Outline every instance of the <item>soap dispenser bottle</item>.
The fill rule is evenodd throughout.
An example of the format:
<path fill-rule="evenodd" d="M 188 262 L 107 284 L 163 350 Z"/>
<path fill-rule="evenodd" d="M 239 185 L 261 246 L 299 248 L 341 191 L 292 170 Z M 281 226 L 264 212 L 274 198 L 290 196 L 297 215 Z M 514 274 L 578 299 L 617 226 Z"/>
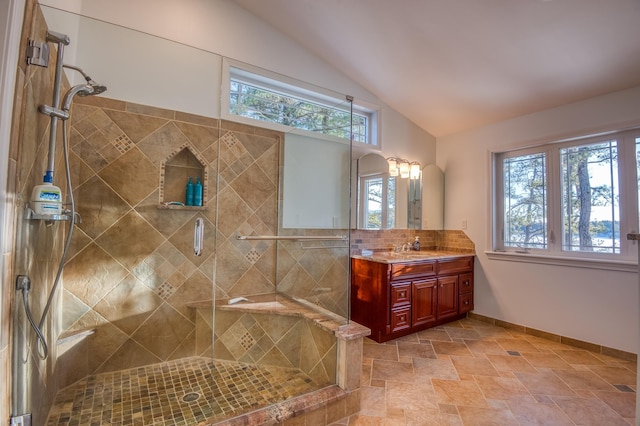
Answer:
<path fill-rule="evenodd" d="M 194 187 L 191 176 L 190 178 L 189 176 L 188 181 L 188 182 L 186 186 L 186 190 L 185 205 L 189 206 L 193 206 L 194 204 Z"/>
<path fill-rule="evenodd" d="M 194 186 L 193 205 L 196 206 L 202 206 L 203 200 L 203 187 L 201 182 L 200 177 L 197 177 L 197 180 Z"/>
<path fill-rule="evenodd" d="M 413 250 L 416 251 L 420 251 L 420 245 L 419 236 L 415 236 L 413 244 Z"/>

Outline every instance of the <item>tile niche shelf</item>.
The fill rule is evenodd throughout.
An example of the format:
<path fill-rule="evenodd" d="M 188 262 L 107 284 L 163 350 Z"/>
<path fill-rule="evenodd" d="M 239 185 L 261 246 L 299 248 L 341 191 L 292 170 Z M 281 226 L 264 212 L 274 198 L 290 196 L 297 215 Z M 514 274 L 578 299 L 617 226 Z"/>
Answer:
<path fill-rule="evenodd" d="M 162 164 L 161 169 L 159 199 L 158 209 L 175 210 L 206 210 L 206 206 L 208 198 L 208 169 L 205 160 L 192 150 L 188 144 L 180 147 L 169 156 Z M 185 203 L 186 186 L 190 176 L 194 185 L 199 177 L 203 187 L 202 206 L 191 206 L 176 204 L 172 203 Z"/>

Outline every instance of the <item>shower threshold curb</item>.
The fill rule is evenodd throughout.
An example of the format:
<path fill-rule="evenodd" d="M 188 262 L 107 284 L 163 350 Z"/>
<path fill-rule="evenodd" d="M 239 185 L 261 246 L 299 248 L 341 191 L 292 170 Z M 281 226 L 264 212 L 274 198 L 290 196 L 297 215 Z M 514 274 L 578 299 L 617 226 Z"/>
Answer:
<path fill-rule="evenodd" d="M 234 417 L 231 415 L 223 419 L 218 418 L 204 421 L 198 424 L 198 426 L 230 426 L 253 425 L 272 425 L 281 423 L 286 420 L 293 418 L 326 406 L 331 403 L 348 397 L 349 393 L 337 385 L 332 385 L 327 387 L 291 398 L 287 400 Z"/>

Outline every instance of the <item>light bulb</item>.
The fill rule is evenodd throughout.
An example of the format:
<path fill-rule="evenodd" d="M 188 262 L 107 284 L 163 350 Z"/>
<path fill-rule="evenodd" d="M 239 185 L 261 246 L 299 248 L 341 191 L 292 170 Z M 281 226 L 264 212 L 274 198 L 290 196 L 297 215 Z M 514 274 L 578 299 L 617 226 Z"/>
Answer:
<path fill-rule="evenodd" d="M 400 163 L 400 177 L 403 178 L 408 178 L 410 175 L 410 166 L 408 162 L 404 161 Z"/>
<path fill-rule="evenodd" d="M 413 179 L 418 179 L 420 176 L 420 164 L 417 162 L 412 162 L 410 166 L 410 178 Z"/>

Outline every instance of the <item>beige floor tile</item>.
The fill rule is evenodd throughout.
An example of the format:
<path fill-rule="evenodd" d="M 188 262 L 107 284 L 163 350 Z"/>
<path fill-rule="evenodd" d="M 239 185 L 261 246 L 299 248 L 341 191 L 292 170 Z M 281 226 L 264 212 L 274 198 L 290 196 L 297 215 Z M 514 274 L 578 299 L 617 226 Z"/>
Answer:
<path fill-rule="evenodd" d="M 552 403 L 541 403 L 513 400 L 508 402 L 509 407 L 517 420 L 522 426 L 539 425 L 569 426 L 574 424 L 568 416 L 556 405 Z"/>
<path fill-rule="evenodd" d="M 372 374 L 372 380 L 393 380 L 411 383 L 414 383 L 414 374 L 413 365 L 410 363 L 405 363 L 383 360 L 374 360 Z"/>
<path fill-rule="evenodd" d="M 405 411 L 406 423 L 407 426 L 462 426 L 463 424 L 461 418 L 456 414 L 449 414 L 443 413 L 436 409 L 424 409 L 416 411 L 409 410 Z"/>
<path fill-rule="evenodd" d="M 506 352 L 497 342 L 481 340 L 471 340 L 465 339 L 464 341 L 467 346 L 474 355 L 485 354 L 505 354 Z"/>
<path fill-rule="evenodd" d="M 531 396 L 526 387 L 517 379 L 511 379 L 499 377 L 481 376 L 476 376 L 475 380 L 483 394 L 486 398 L 500 400 L 507 400 Z"/>
<path fill-rule="evenodd" d="M 522 352 L 521 354 L 529 363 L 535 367 L 542 368 L 567 369 L 573 368 L 568 363 L 555 353 L 531 352 Z"/>
<path fill-rule="evenodd" d="M 507 409 L 501 409 L 477 407 L 461 406 L 459 408 L 461 418 L 465 426 L 508 425 L 518 424 L 512 412 Z"/>
<path fill-rule="evenodd" d="M 614 410 L 601 400 L 596 398 L 583 398 L 568 396 L 556 396 L 551 397 L 564 413 L 565 412 L 574 423 L 582 425 L 589 425 L 600 426 L 605 425 L 609 426 L 624 425 L 628 424 L 624 419 L 617 414 Z"/>
<path fill-rule="evenodd" d="M 631 392 L 605 391 L 597 391 L 593 393 L 608 405 L 620 415 L 625 418 L 633 418 L 635 415 L 635 410 L 636 394 Z"/>
<path fill-rule="evenodd" d="M 459 378 L 457 371 L 450 360 L 432 359 L 417 358 L 413 360 L 414 371 L 417 378 L 435 378 L 451 380 L 458 380 Z"/>
<path fill-rule="evenodd" d="M 369 358 L 383 360 L 387 360 L 398 361 L 398 348 L 394 345 L 365 344 L 363 347 L 363 358 Z"/>
<path fill-rule="evenodd" d="M 636 375 L 637 374 L 625 367 L 607 366 L 589 366 L 590 370 L 592 371 L 609 383 L 613 385 L 636 385 Z"/>
<path fill-rule="evenodd" d="M 488 407 L 488 404 L 479 387 L 474 381 L 457 381 L 437 379 L 432 379 L 433 386 L 437 397 L 438 403 L 455 405 L 459 406 L 482 407 Z"/>
<path fill-rule="evenodd" d="M 591 371 L 566 370 L 553 370 L 553 372 L 565 382 L 568 386 L 574 390 L 587 390 L 591 391 L 600 390 L 602 391 L 613 390 L 612 385 L 608 383 Z"/>
<path fill-rule="evenodd" d="M 451 341 L 451 337 L 449 335 L 445 330 L 439 329 L 430 329 L 422 331 L 417 333 L 418 337 L 421 341 L 427 340 L 429 341 L 433 340 L 442 341 Z"/>
<path fill-rule="evenodd" d="M 472 356 L 472 353 L 464 343 L 453 342 L 432 341 L 432 344 L 436 353 L 436 354 L 466 356 Z"/>
<path fill-rule="evenodd" d="M 509 338 L 495 338 L 496 342 L 506 351 L 527 352 L 537 352 L 538 350 L 536 347 L 525 339 Z"/>
<path fill-rule="evenodd" d="M 401 357 L 407 357 L 426 358 L 435 359 L 436 357 L 434 350 L 432 345 L 428 343 L 420 343 L 420 344 L 405 342 L 398 342 L 398 352 Z"/>
<path fill-rule="evenodd" d="M 523 372 L 536 373 L 537 371 L 529 362 L 527 359 L 521 356 L 501 355 L 487 354 L 486 356 L 488 360 L 492 363 L 497 370 L 501 372 L 510 372 L 519 371 Z"/>
<path fill-rule="evenodd" d="M 587 351 L 581 350 L 555 350 L 554 352 L 568 363 L 573 364 L 600 365 L 604 365 L 604 362 L 599 359 Z"/>
<path fill-rule="evenodd" d="M 430 381 L 426 382 L 411 383 L 411 384 L 402 382 L 388 381 L 386 391 L 386 403 L 388 409 L 411 410 L 415 411 L 429 409 L 434 410 L 438 408 L 434 389 Z"/>
<path fill-rule="evenodd" d="M 451 360 L 459 375 L 465 375 L 463 374 L 473 375 L 496 376 L 500 375 L 493 365 L 488 359 L 482 358 L 452 356 Z"/>
<path fill-rule="evenodd" d="M 550 395 L 564 395 L 571 396 L 575 394 L 559 377 L 552 372 L 545 371 L 536 374 L 532 373 L 516 372 L 515 375 L 529 391 L 531 394 Z"/>

